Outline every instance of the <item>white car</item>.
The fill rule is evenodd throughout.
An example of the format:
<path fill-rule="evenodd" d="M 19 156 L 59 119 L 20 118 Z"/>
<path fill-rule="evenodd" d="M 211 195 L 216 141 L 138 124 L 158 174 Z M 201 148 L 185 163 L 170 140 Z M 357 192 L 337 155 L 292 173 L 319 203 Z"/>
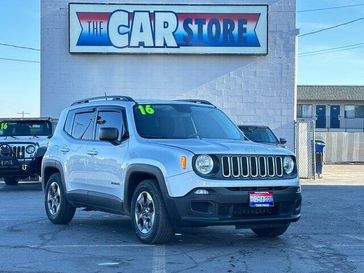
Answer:
<path fill-rule="evenodd" d="M 273 237 L 283 234 L 291 223 L 300 219 L 301 194 L 294 154 L 286 149 L 253 143 L 245 140 L 240 130 L 224 113 L 208 102 L 196 100 L 174 101 L 134 100 L 129 97 L 112 96 L 87 99 L 76 102 L 62 112 L 57 128 L 50 142 L 42 163 L 42 180 L 45 193 L 45 209 L 50 220 L 56 224 L 67 224 L 74 216 L 76 208 L 82 207 L 130 216 L 137 236 L 143 243 L 164 243 L 174 236 L 174 228 L 184 226 L 234 225 L 240 228 L 251 228 L 257 235 Z"/>

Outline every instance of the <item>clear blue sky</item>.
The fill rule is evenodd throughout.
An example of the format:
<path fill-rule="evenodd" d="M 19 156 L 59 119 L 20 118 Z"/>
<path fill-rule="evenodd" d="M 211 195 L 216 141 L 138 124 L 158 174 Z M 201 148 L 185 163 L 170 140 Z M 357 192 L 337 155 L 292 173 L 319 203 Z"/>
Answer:
<path fill-rule="evenodd" d="M 40 65 L 35 63 L 25 63 L 0 60 L 0 74 L 2 107 L 0 109 L 0 117 L 19 116 L 15 113 L 23 111 L 30 113 L 34 116 L 39 116 L 40 84 Z M 364 85 L 364 48 L 338 52 L 330 54 L 302 57 L 298 58 L 298 84 L 357 84 Z M 40 0 L 0 0 L 0 43 L 7 43 L 39 48 L 40 44 Z M 299 52 L 305 52 L 359 43 L 364 43 L 364 20 L 352 24 L 317 34 L 299 38 Z M 338 24 L 364 16 L 364 6 L 334 10 L 328 10 L 317 12 L 297 13 L 297 26 L 301 34 Z M 299 10 L 364 3 L 364 0 L 351 1 L 347 0 L 339 0 L 335 1 L 329 0 L 297 0 L 297 10 Z M 0 46 L 0 57 L 11 58 L 18 58 L 32 60 L 40 60 L 40 52 Z"/>

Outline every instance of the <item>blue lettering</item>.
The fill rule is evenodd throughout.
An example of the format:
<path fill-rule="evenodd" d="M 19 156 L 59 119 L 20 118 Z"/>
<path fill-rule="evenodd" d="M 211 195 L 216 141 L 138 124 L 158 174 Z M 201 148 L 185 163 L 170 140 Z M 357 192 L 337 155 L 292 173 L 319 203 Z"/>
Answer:
<path fill-rule="evenodd" d="M 230 19 L 224 19 L 223 22 L 223 37 L 224 43 L 230 44 L 229 43 L 233 44 L 234 42 L 234 38 L 233 31 L 235 27 L 234 21 Z"/>
<path fill-rule="evenodd" d="M 207 28 L 207 32 L 209 41 L 212 42 L 218 42 L 220 38 L 221 30 L 220 24 L 218 20 L 216 19 L 211 19 L 208 23 Z"/>
<path fill-rule="evenodd" d="M 193 22 L 191 18 L 186 18 L 183 23 L 183 27 L 187 35 L 187 36 L 184 37 L 184 42 L 188 44 L 189 43 L 192 41 L 193 36 L 193 32 L 190 26 L 191 24 L 192 26 L 192 22 Z"/>
<path fill-rule="evenodd" d="M 203 27 L 206 23 L 206 20 L 204 19 L 195 19 L 195 23 L 198 27 L 197 31 L 198 35 L 198 41 L 203 42 Z"/>
<path fill-rule="evenodd" d="M 247 31 L 246 24 L 247 24 L 247 20 L 245 19 L 239 19 L 238 22 L 238 43 L 242 43 L 246 42 L 246 35 L 245 35 Z"/>

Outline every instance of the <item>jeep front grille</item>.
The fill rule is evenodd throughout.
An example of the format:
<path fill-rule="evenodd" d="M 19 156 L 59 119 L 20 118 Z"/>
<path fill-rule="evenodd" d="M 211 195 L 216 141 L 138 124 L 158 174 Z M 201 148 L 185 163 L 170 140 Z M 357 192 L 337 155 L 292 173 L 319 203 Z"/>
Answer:
<path fill-rule="evenodd" d="M 283 172 L 283 160 L 281 156 L 248 156 L 232 155 L 230 156 L 222 156 L 221 161 L 222 175 L 226 178 L 236 178 L 240 177 L 247 178 L 265 178 L 282 177 L 284 173 Z"/>
<path fill-rule="evenodd" d="M 25 146 L 14 146 L 13 145 L 12 150 L 17 159 L 24 159 L 25 157 Z"/>

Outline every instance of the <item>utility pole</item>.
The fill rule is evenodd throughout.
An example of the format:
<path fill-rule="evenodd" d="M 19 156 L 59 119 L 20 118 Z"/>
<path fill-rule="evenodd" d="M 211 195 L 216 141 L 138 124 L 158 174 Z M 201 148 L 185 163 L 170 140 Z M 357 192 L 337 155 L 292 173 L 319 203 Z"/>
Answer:
<path fill-rule="evenodd" d="M 27 113 L 23 111 L 19 113 L 16 114 L 21 115 L 22 115 L 22 119 L 23 117 L 24 119 L 25 115 L 30 115 L 30 113 Z"/>

